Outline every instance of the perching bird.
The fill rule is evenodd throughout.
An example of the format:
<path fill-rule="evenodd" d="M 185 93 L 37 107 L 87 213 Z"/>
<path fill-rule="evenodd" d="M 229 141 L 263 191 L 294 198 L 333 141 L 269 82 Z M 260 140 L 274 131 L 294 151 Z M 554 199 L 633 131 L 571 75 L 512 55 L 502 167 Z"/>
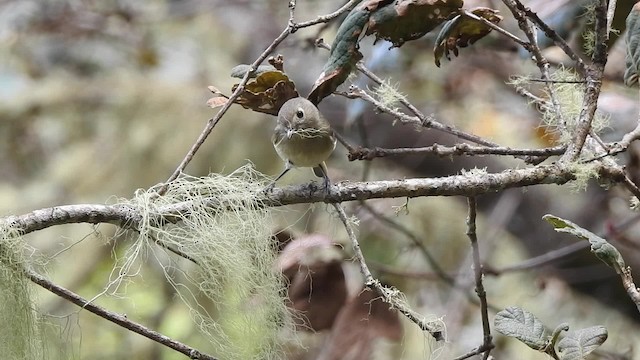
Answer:
<path fill-rule="evenodd" d="M 285 162 L 285 168 L 272 184 L 272 186 L 293 167 L 312 167 L 316 176 L 324 178 L 324 188 L 328 189 L 329 180 L 324 162 L 332 153 L 336 145 L 336 139 L 330 126 L 313 103 L 303 97 L 296 97 L 285 102 L 279 111 L 276 125 L 272 138 L 273 145 L 277 153 Z"/>

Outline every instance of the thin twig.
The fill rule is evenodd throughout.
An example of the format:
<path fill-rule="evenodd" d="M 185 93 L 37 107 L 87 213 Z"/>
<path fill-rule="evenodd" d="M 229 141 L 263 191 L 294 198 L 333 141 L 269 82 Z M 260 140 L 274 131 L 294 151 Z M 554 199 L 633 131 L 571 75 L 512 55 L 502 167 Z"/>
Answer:
<path fill-rule="evenodd" d="M 538 268 L 558 260 L 582 250 L 589 248 L 589 242 L 581 241 L 543 254 L 539 256 L 534 257 L 513 265 L 497 269 L 487 268 L 485 273 L 488 275 L 499 276 L 506 273 L 523 271 L 535 268 Z"/>
<path fill-rule="evenodd" d="M 374 209 L 368 204 L 362 201 L 360 205 L 377 219 L 383 222 L 409 238 L 413 244 L 417 247 L 438 277 L 446 283 L 452 285 L 454 284 L 454 279 L 449 274 L 448 275 L 440 265 L 433 254 L 432 255 L 427 247 L 416 235 L 403 225 L 385 216 Z"/>
<path fill-rule="evenodd" d="M 477 205 L 475 197 L 468 197 L 467 235 L 471 243 L 474 267 L 474 275 L 476 286 L 476 292 L 480 301 L 480 307 L 483 330 L 483 340 L 482 345 L 485 349 L 483 357 L 484 360 L 488 359 L 490 351 L 493 347 L 492 337 L 489 323 L 487 303 L 486 293 L 483 284 L 483 272 L 476 229 L 476 223 Z"/>
<path fill-rule="evenodd" d="M 488 20 L 483 17 L 478 16 L 467 10 L 463 9 L 462 13 L 466 16 L 477 21 L 482 22 L 482 23 L 498 32 L 524 47 L 528 46 L 527 42 L 519 38 L 515 35 L 511 33 L 499 26 Z"/>
<path fill-rule="evenodd" d="M 500 146 L 498 144 L 482 138 L 476 135 L 464 132 L 451 126 L 439 122 L 432 117 L 425 115 L 407 100 L 401 97 L 397 100 L 416 116 L 415 117 L 407 116 L 413 119 L 411 122 L 420 126 L 436 130 L 453 135 L 457 137 L 477 144 L 494 147 Z M 360 61 L 356 65 L 356 67 L 360 72 L 379 85 L 383 84 L 384 81 L 371 71 Z M 363 99 L 373 103 L 374 105 L 382 110 L 383 108 L 380 107 L 381 103 L 369 96 L 369 99 Z M 398 111 L 395 111 L 396 114 L 404 114 Z M 383 106 L 385 110 L 391 108 Z"/>
<path fill-rule="evenodd" d="M 216 358 L 201 352 L 189 346 L 174 340 L 162 334 L 152 330 L 138 323 L 131 321 L 125 316 L 113 312 L 96 305 L 69 290 L 50 281 L 34 271 L 29 269 L 25 269 L 25 274 L 31 281 L 62 298 L 92 313 L 118 325 L 128 330 L 146 337 L 151 340 L 170 348 L 189 357 L 191 359 L 216 360 Z"/>
<path fill-rule="evenodd" d="M 432 117 L 425 115 L 407 100 L 401 97 L 397 100 L 416 116 L 408 115 L 384 105 L 370 96 L 367 99 L 363 98 L 363 100 L 367 101 L 384 111 L 389 113 L 396 117 L 405 123 L 413 124 L 450 134 L 462 139 L 481 145 L 493 147 L 498 147 L 498 144 L 482 138 L 476 135 L 465 132 L 448 125 L 439 122 Z M 384 84 L 383 80 L 367 68 L 361 60 L 356 65 L 356 69 L 366 76 L 378 85 Z M 330 46 L 320 39 L 315 43 L 318 47 L 329 50 Z M 354 94 L 336 92 L 337 94 L 352 98 L 359 97 Z"/>
<path fill-rule="evenodd" d="M 545 80 L 544 85 L 550 99 L 551 107 L 543 107 L 542 109 L 547 112 L 552 111 L 558 118 L 560 123 L 566 128 L 567 122 L 565 118 L 554 88 L 550 82 L 551 78 L 549 69 L 550 65 L 547 59 L 543 55 L 541 50 L 537 42 L 537 38 L 533 27 L 526 17 L 524 12 L 519 9 L 517 3 L 513 1 L 505 1 L 505 3 L 509 8 L 512 13 L 517 20 L 520 28 L 526 35 L 530 43 L 526 48 L 533 56 L 534 60 L 540 71 L 542 80 Z"/>
<path fill-rule="evenodd" d="M 567 147 L 563 145 L 554 147 L 538 149 L 515 149 L 508 147 L 499 147 L 473 146 L 465 143 L 457 144 L 453 146 L 446 146 L 435 143 L 431 146 L 426 147 L 404 148 L 356 148 L 349 151 L 348 157 L 350 161 L 357 160 L 370 160 L 380 157 L 411 155 L 432 155 L 441 157 L 462 156 L 488 155 L 511 156 L 542 156 L 547 157 L 557 155 L 562 155 Z"/>
<path fill-rule="evenodd" d="M 632 301 L 635 303 L 638 310 L 640 313 L 640 289 L 637 288 L 634 282 L 631 272 L 631 268 L 628 266 L 623 268 L 621 274 L 620 274 L 622 281 L 624 287 Z"/>
<path fill-rule="evenodd" d="M 576 62 L 576 65 L 579 71 L 584 74 L 586 69 L 586 65 L 580 56 L 572 49 L 570 45 L 551 28 L 534 12 L 529 8 L 524 6 L 520 0 L 502 0 L 511 10 L 515 4 L 515 8 L 522 12 L 535 23 L 537 27 L 541 29 L 549 39 L 553 40 L 555 44 L 565 52 L 572 60 Z M 518 17 L 515 12 L 514 16 Z"/>
<path fill-rule="evenodd" d="M 409 124 L 437 130 L 454 135 L 462 139 L 470 141 L 482 145 L 495 147 L 500 145 L 484 139 L 480 137 L 454 128 L 454 127 L 440 123 L 431 117 L 427 117 L 422 114 L 418 116 L 410 116 L 396 109 L 385 105 L 370 95 L 365 91 L 353 85 L 349 87 L 349 92 L 336 92 L 334 93 L 349 98 L 359 98 L 370 103 L 380 110 L 393 116 L 403 124 Z"/>
<path fill-rule="evenodd" d="M 333 204 L 338 215 L 344 226 L 353 248 L 354 254 L 364 278 L 365 286 L 373 289 L 381 296 L 382 300 L 388 303 L 391 307 L 396 309 L 411 321 L 418 325 L 420 329 L 429 333 L 436 341 L 444 340 L 444 334 L 437 322 L 428 322 L 419 314 L 406 305 L 402 299 L 398 290 L 386 287 L 373 277 L 367 265 L 359 243 L 353 227 L 340 203 Z"/>

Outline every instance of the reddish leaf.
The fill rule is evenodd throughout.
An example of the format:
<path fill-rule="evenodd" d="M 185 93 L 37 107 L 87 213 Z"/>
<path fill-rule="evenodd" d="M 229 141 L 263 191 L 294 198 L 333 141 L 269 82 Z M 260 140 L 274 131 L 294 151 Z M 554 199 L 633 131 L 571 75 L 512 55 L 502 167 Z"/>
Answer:
<path fill-rule="evenodd" d="M 440 32 L 436 40 L 436 44 L 434 50 L 435 62 L 438 67 L 440 66 L 440 60 L 443 55 L 450 60 L 449 51 L 458 57 L 458 47 L 466 47 L 474 43 L 492 31 L 492 28 L 481 22 L 471 18 L 462 13 L 446 23 Z M 498 15 L 499 11 L 483 7 L 479 7 L 469 11 L 479 17 L 481 17 L 495 24 L 499 23 L 502 19 L 502 16 Z"/>

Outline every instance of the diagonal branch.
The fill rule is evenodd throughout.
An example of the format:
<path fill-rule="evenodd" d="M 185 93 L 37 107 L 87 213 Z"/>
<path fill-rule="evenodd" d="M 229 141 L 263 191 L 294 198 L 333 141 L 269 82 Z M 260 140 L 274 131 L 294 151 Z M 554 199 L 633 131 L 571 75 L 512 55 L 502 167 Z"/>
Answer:
<path fill-rule="evenodd" d="M 436 341 L 444 340 L 444 336 L 443 331 L 438 321 L 428 321 L 421 315 L 417 313 L 406 304 L 402 297 L 401 293 L 396 289 L 387 287 L 381 284 L 381 282 L 373 277 L 367 265 L 359 243 L 353 227 L 340 203 L 333 204 L 344 226 L 352 246 L 357 261 L 364 279 L 366 287 L 374 289 L 381 297 L 383 301 L 389 304 L 392 308 L 397 310 L 410 320 L 419 326 L 421 330 L 428 332 Z"/>
<path fill-rule="evenodd" d="M 25 269 L 26 276 L 34 283 L 84 309 L 92 313 L 118 325 L 126 329 L 136 333 L 185 355 L 191 359 L 216 360 L 216 358 L 200 352 L 189 346 L 174 340 L 162 334 L 152 330 L 138 323 L 131 321 L 125 316 L 115 313 L 96 305 L 67 289 L 55 284 L 33 270 Z"/>

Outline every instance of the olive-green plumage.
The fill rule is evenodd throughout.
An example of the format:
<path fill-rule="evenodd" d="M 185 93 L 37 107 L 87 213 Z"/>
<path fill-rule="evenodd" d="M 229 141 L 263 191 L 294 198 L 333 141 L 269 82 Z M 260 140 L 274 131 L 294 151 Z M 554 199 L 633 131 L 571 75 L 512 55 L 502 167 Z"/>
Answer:
<path fill-rule="evenodd" d="M 324 162 L 331 154 L 335 148 L 336 140 L 328 122 L 324 119 L 315 105 L 305 98 L 298 97 L 289 100 L 283 105 L 278 114 L 277 122 L 272 139 L 276 152 L 285 162 L 285 170 L 278 177 L 276 181 L 293 167 L 313 167 L 316 175 L 323 177 L 328 182 Z"/>

